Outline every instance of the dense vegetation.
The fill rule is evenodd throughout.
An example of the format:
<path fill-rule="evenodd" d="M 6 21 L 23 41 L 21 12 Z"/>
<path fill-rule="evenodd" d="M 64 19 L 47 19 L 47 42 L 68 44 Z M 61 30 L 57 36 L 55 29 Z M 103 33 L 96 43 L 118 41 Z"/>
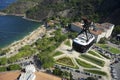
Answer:
<path fill-rule="evenodd" d="M 38 4 L 39 1 L 40 3 L 40 0 L 18 0 L 18 1 L 9 6 L 7 6 L 9 7 L 2 11 L 7 13 L 10 14 L 23 14 L 29 9 L 33 7 Z"/>
<path fill-rule="evenodd" d="M 61 43 L 63 41 L 67 38 L 67 35 L 63 35 L 61 32 L 61 30 L 56 30 L 54 33 L 54 37 L 48 37 L 50 38 L 44 37 L 42 38 L 44 39 L 40 39 L 37 41 L 36 42 L 34 45 L 35 45 L 37 50 L 41 50 L 40 51 L 39 55 L 38 53 L 39 59 L 41 62 L 43 68 L 46 68 L 53 67 L 54 63 L 53 54 L 52 55 L 53 52 Z"/>
<path fill-rule="evenodd" d="M 53 74 L 57 76 L 63 77 L 69 80 L 74 80 L 72 78 L 72 74 L 66 71 L 62 71 L 58 68 L 56 68 L 53 70 Z"/>
<path fill-rule="evenodd" d="M 103 39 L 102 37 L 98 43 L 102 44 L 106 44 L 107 42 L 107 40 L 104 36 Z"/>
<path fill-rule="evenodd" d="M 18 0 L 18 1 L 14 3 L 6 9 L 4 11 L 8 13 L 18 13 L 16 14 L 22 13 L 26 13 L 26 16 L 29 18 L 35 19 L 39 20 L 44 19 L 48 17 L 55 16 L 61 16 L 69 18 L 73 21 L 79 21 L 81 18 L 81 16 L 86 16 L 90 18 L 91 20 L 96 21 L 107 21 L 112 22 L 118 25 L 120 22 L 119 18 L 120 18 L 119 14 L 120 10 L 119 8 L 120 6 L 120 2 L 119 0 L 113 1 L 115 0 Z"/>
<path fill-rule="evenodd" d="M 36 50 L 29 45 L 27 45 L 25 46 L 19 50 L 19 52 L 15 55 L 11 57 L 8 59 L 8 63 L 12 63 L 15 62 L 21 58 L 29 57 L 36 53 Z"/>
<path fill-rule="evenodd" d="M 93 1 L 89 0 L 85 1 L 86 0 L 63 0 L 65 1 L 59 0 L 53 0 L 47 1 L 49 0 L 44 0 L 44 1 L 39 4 L 41 5 L 38 5 L 30 9 L 26 12 L 27 17 L 31 17 L 30 18 L 41 20 L 39 19 L 45 19 L 46 17 L 50 17 L 54 15 L 55 16 L 59 16 L 68 17 L 75 21 L 76 20 L 80 20 L 81 18 L 81 16 L 87 16 L 92 19 L 96 21 L 98 21 L 99 18 L 97 17 L 99 17 L 97 13 L 96 14 L 95 10 L 96 12 L 95 7 L 98 7 L 102 2 L 102 0 L 91 0 Z"/>
<path fill-rule="evenodd" d="M 8 71 L 19 70 L 21 69 L 20 65 L 16 64 L 11 64 L 13 65 L 10 65 L 6 67 L 0 67 L 0 72 Z"/>
<path fill-rule="evenodd" d="M 12 64 L 14 65 L 9 65 L 7 69 L 10 71 L 16 70 L 20 70 L 21 69 L 20 65 L 16 64 Z"/>
<path fill-rule="evenodd" d="M 120 25 L 118 25 L 114 28 L 113 35 L 113 36 L 117 36 L 115 35 L 120 34 Z"/>
<path fill-rule="evenodd" d="M 7 70 L 7 68 L 5 67 L 0 67 L 0 72 L 8 71 Z"/>

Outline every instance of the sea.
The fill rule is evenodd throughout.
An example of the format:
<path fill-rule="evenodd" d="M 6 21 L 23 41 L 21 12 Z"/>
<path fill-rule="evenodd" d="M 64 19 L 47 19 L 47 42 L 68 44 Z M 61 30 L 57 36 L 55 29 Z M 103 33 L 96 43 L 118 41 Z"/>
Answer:
<path fill-rule="evenodd" d="M 0 10 L 4 9 L 10 5 L 11 4 L 15 2 L 16 1 L 18 0 L 0 0 Z"/>
<path fill-rule="evenodd" d="M 7 15 L 5 16 L 0 16 L 0 48 L 2 48 L 6 47 L 12 43 L 23 38 L 27 35 L 29 34 L 36 29 L 41 25 L 41 23 L 28 20 L 22 18 L 22 17 Z M 0 9 L 3 9 L 10 5 L 12 3 L 16 1 L 17 0 L 0 0 Z"/>

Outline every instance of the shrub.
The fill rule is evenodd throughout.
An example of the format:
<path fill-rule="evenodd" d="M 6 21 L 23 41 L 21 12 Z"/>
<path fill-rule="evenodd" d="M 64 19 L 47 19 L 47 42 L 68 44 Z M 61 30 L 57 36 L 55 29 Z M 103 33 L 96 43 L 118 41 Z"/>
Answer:
<path fill-rule="evenodd" d="M 8 71 L 7 70 L 7 68 L 5 67 L 0 67 L 0 72 Z"/>
<path fill-rule="evenodd" d="M 107 40 L 105 37 L 103 39 L 102 37 L 98 43 L 105 44 Z"/>
<path fill-rule="evenodd" d="M 15 64 L 11 65 L 9 65 L 8 68 L 8 70 L 20 70 L 21 68 L 19 65 Z"/>

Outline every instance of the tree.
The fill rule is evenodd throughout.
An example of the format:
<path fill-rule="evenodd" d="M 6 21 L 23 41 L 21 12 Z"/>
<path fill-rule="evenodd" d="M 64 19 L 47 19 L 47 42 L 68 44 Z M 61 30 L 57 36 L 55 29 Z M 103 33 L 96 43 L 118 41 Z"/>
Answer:
<path fill-rule="evenodd" d="M 0 55 L 4 55 L 8 52 L 7 48 L 6 50 L 0 50 Z"/>
<path fill-rule="evenodd" d="M 46 51 L 47 52 L 43 52 L 39 54 L 39 59 L 42 64 L 43 69 L 44 68 L 48 68 L 53 67 L 54 63 L 54 61 L 53 57 L 48 55 L 50 53 Z"/>
<path fill-rule="evenodd" d="M 62 71 L 62 77 L 67 78 L 65 79 L 70 79 L 70 73 L 66 71 Z"/>
<path fill-rule="evenodd" d="M 102 37 L 98 43 L 105 44 L 107 40 L 104 36 L 103 39 Z"/>
<path fill-rule="evenodd" d="M 6 67 L 0 67 L 0 72 L 2 72 L 7 71 Z"/>
<path fill-rule="evenodd" d="M 7 58 L 5 57 L 1 58 L 0 59 L 0 65 L 5 65 L 7 62 Z"/>
<path fill-rule="evenodd" d="M 120 34 L 120 25 L 117 25 L 116 27 L 115 25 L 112 35 L 115 36 L 118 34 Z"/>
<path fill-rule="evenodd" d="M 14 65 L 9 65 L 8 68 L 8 70 L 20 70 L 22 68 L 17 64 L 12 64 Z"/>
<path fill-rule="evenodd" d="M 58 76 L 62 76 L 62 72 L 59 68 L 55 68 L 53 71 L 53 74 Z"/>
<path fill-rule="evenodd" d="M 74 39 L 76 36 L 77 38 L 78 33 L 76 32 L 69 32 L 68 35 L 68 37 Z"/>
<path fill-rule="evenodd" d="M 70 80 L 73 80 L 73 76 L 71 72 L 70 73 Z"/>

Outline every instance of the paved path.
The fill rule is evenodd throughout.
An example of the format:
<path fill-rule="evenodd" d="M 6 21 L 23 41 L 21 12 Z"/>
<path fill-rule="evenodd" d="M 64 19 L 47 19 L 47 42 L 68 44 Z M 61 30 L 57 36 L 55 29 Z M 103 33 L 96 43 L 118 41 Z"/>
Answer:
<path fill-rule="evenodd" d="M 64 42 L 63 42 L 60 47 L 55 50 L 57 50 L 63 52 L 64 54 L 54 57 L 56 58 L 60 58 L 64 56 L 67 56 L 73 58 L 74 63 L 80 67 L 80 71 L 81 69 L 83 72 L 83 67 L 82 67 L 79 65 L 78 64 L 75 59 L 75 58 L 78 59 L 79 59 L 85 62 L 97 67 L 101 69 L 99 70 L 106 72 L 108 75 L 108 79 L 107 80 L 111 80 L 110 70 L 109 66 L 110 64 L 110 60 L 109 60 L 102 56 L 97 53 L 95 54 L 97 54 L 102 57 L 100 58 L 91 54 L 85 54 L 91 56 L 97 59 L 105 61 L 105 65 L 106 66 L 102 67 L 96 64 L 86 60 L 79 57 L 80 55 L 81 54 L 73 50 L 71 52 L 72 47 L 65 45 Z M 106 78 L 106 77 L 103 78 L 106 80 Z M 71 41 L 72 43 L 72 40 Z M 85 68 L 84 67 L 84 69 L 85 69 Z M 92 68 L 91 67 L 91 69 L 92 69 Z M 95 70 L 95 69 L 94 68 L 94 70 Z"/>

